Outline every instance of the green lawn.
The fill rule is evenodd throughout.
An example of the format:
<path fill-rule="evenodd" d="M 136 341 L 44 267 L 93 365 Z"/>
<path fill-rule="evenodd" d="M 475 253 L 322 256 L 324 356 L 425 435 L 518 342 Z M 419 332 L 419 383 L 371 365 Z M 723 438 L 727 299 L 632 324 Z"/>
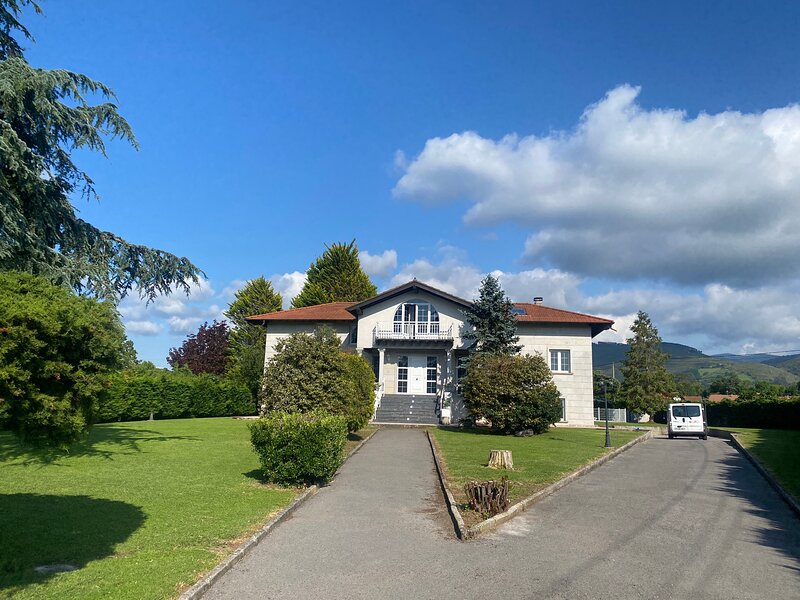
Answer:
<path fill-rule="evenodd" d="M 0 597 L 29 598 L 105 598 L 126 599 L 169 598 L 177 595 L 181 586 L 194 582 L 200 573 L 210 570 L 231 548 L 233 542 L 258 528 L 273 513 L 293 500 L 298 491 L 269 487 L 259 482 L 257 457 L 251 449 L 246 421 L 216 418 L 95 425 L 87 441 L 73 446 L 67 456 L 26 450 L 5 433 L 0 434 Z M 65 563 L 80 567 L 74 572 L 46 575 L 34 573 L 34 566 Z"/>
<path fill-rule="evenodd" d="M 462 487 L 469 481 L 496 479 L 506 474 L 511 482 L 509 493 L 513 503 L 530 495 L 604 454 L 605 432 L 601 430 L 572 428 L 555 428 L 544 434 L 528 437 L 494 435 L 479 429 L 432 429 L 433 437 L 443 461 L 449 488 L 460 505 L 464 506 L 467 501 Z M 512 472 L 491 469 L 486 466 L 490 449 L 512 450 L 514 468 Z M 611 433 L 612 446 L 619 447 L 640 435 L 644 432 L 616 430 Z M 479 521 L 479 517 L 466 510 L 463 515 L 468 525 Z"/>
<path fill-rule="evenodd" d="M 800 439 L 800 431 L 794 430 L 723 428 L 735 433 L 740 442 L 760 460 L 777 478 L 787 490 L 800 500 Z"/>

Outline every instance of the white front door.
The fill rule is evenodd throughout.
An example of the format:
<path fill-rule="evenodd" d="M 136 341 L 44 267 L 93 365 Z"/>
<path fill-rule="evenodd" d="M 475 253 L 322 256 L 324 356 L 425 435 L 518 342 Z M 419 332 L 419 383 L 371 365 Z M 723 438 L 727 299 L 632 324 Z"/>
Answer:
<path fill-rule="evenodd" d="M 413 355 L 409 355 L 408 382 L 408 392 L 411 394 L 426 394 L 426 389 L 427 361 L 427 356 Z"/>

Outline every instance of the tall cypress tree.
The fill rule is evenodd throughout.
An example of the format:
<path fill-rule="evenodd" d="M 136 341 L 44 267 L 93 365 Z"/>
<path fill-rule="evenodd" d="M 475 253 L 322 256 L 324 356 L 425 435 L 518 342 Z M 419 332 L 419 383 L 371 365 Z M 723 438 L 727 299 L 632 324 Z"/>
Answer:
<path fill-rule="evenodd" d="M 325 252 L 308 269 L 306 282 L 302 290 L 292 301 L 292 307 L 297 308 L 332 302 L 360 301 L 377 294 L 377 288 L 362 269 L 355 240 L 348 244 L 338 243 L 327 246 Z"/>
<path fill-rule="evenodd" d="M 264 367 L 265 336 L 263 327 L 249 323 L 245 317 L 261 314 L 276 312 L 282 308 L 282 296 L 273 289 L 269 281 L 261 276 L 250 281 L 240 290 L 235 293 L 235 299 L 229 306 L 225 314 L 234 326 L 230 334 L 229 344 L 230 360 L 230 372 L 233 377 L 242 381 L 248 386 L 255 397 L 258 393 Z"/>
<path fill-rule="evenodd" d="M 513 355 L 519 353 L 521 346 L 517 344 L 519 338 L 516 334 L 516 319 L 513 313 L 513 303 L 505 294 L 498 279 L 491 275 L 488 275 L 482 280 L 478 298 L 474 302 L 472 308 L 465 311 L 465 321 L 472 326 L 472 331 L 466 334 L 464 338 L 477 340 L 472 347 L 472 353 L 499 354 Z"/>
<path fill-rule="evenodd" d="M 17 270 L 42 275 L 54 282 L 109 299 L 120 299 L 134 286 L 147 298 L 169 293 L 177 284 L 188 292 L 190 283 L 197 281 L 202 272 L 188 260 L 161 250 L 133 244 L 110 232 L 100 230 L 77 216 L 69 198 L 79 194 L 87 198 L 97 197 L 92 179 L 73 162 L 73 150 L 88 149 L 105 154 L 105 140 L 118 138 L 138 147 L 130 126 L 117 110 L 114 93 L 109 87 L 84 75 L 64 70 L 35 69 L 26 62 L 14 32 L 29 40 L 31 35 L 18 19 L 26 6 L 41 12 L 37 3 L 30 0 L 0 0 L 0 271 Z M 90 103 L 95 96 L 107 100 L 98 104 Z"/>
<path fill-rule="evenodd" d="M 629 348 L 626 352 L 626 358 L 622 366 L 623 381 L 621 395 L 626 404 L 627 408 L 635 412 L 652 414 L 664 409 L 675 393 L 675 383 L 666 366 L 669 355 L 661 350 L 661 339 L 656 328 L 646 313 L 640 310 L 631 329 L 633 336 L 627 340 Z"/>

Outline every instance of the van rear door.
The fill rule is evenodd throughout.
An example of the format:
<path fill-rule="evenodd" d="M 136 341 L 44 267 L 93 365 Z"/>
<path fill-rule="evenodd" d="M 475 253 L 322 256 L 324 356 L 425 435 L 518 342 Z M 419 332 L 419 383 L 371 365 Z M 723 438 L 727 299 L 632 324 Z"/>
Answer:
<path fill-rule="evenodd" d="M 677 404 L 671 406 L 672 416 L 672 428 L 676 433 L 683 432 L 704 432 L 704 424 L 702 412 L 702 408 L 700 404 Z"/>

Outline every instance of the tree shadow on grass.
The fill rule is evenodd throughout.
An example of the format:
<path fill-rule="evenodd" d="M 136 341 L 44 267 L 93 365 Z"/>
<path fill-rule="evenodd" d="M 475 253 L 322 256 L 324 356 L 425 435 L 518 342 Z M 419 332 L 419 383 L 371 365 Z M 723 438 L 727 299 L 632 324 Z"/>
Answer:
<path fill-rule="evenodd" d="M 84 439 L 71 445 L 67 449 L 35 447 L 20 441 L 8 432 L 0 432 L 0 462 L 15 460 L 27 465 L 34 464 L 58 464 L 59 459 L 71 457 L 99 457 L 111 460 L 118 454 L 132 454 L 142 452 L 142 444 L 146 443 L 182 440 L 198 440 L 197 436 L 170 436 L 154 430 L 135 428 L 121 424 L 106 424 L 99 426 L 94 426 Z"/>
<path fill-rule="evenodd" d="M 91 561 L 112 555 L 116 545 L 124 541 L 144 523 L 145 515 L 140 508 L 124 502 L 80 496 L 64 496 L 29 494 L 0 494 L 0 589 L 20 588 L 46 580 L 54 574 L 40 574 L 33 570 L 36 566 L 66 564 L 79 569 Z"/>
<path fill-rule="evenodd" d="M 786 567 L 800 574 L 800 521 L 778 494 L 748 460 L 737 451 L 724 458 L 722 472 L 726 482 L 717 489 L 731 495 L 738 497 L 747 503 L 745 510 L 749 513 L 760 518 L 764 524 L 760 527 L 751 530 L 757 541 L 760 545 L 773 548 L 786 558 L 791 564 Z"/>

